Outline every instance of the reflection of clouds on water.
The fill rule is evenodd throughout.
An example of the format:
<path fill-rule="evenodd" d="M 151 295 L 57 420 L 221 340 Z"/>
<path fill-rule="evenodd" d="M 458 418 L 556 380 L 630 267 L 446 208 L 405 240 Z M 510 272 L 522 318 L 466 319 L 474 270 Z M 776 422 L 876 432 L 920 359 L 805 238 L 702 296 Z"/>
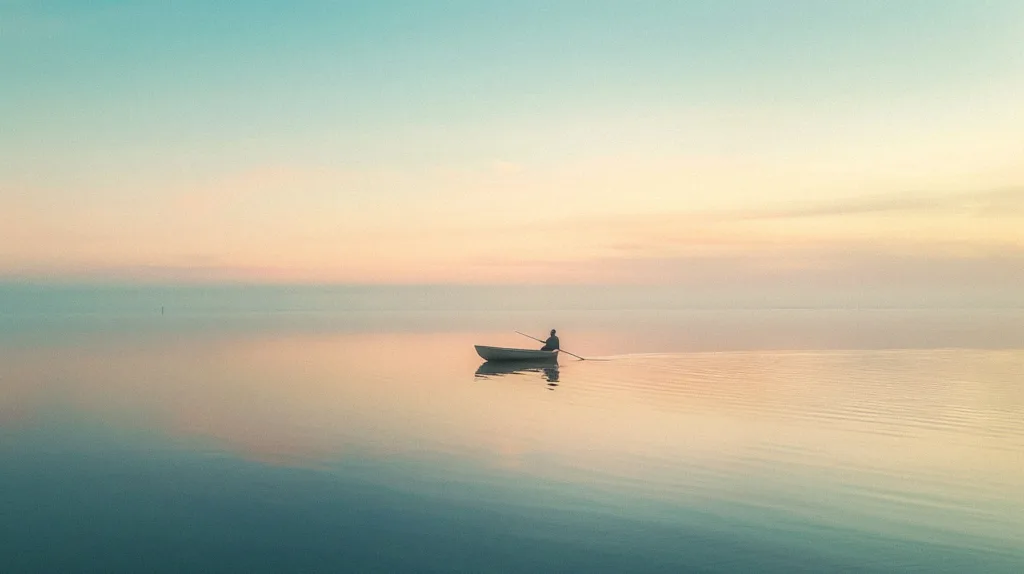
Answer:
<path fill-rule="evenodd" d="M 476 378 L 494 378 L 512 375 L 538 375 L 548 383 L 548 387 L 552 389 L 558 386 L 559 376 L 559 366 L 548 361 L 509 361 L 505 362 L 487 361 L 479 366 L 475 374 Z"/>

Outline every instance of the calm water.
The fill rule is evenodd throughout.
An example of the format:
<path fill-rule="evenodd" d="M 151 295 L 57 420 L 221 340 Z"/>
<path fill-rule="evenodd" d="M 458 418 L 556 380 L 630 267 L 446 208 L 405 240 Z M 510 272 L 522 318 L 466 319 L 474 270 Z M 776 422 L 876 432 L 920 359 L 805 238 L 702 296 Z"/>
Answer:
<path fill-rule="evenodd" d="M 115 571 L 381 571 L 1020 572 L 1024 569 L 1024 314 L 1019 310 L 711 310 L 516 306 L 460 296 L 375 296 L 372 291 L 279 295 L 244 290 L 181 294 L 172 290 L 111 293 L 7 289 L 0 312 L 0 572 Z M 564 356 L 557 368 L 531 364 L 516 370 L 481 363 L 471 345 L 531 345 L 510 330 L 541 333 L 558 326 L 565 348 L 592 359 L 581 363 Z"/>

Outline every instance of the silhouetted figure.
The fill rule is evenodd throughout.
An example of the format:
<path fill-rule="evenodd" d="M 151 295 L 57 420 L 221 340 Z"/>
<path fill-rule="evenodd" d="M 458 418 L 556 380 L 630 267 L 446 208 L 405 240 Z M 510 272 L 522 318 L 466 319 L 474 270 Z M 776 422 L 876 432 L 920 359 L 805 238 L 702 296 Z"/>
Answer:
<path fill-rule="evenodd" d="M 556 334 L 556 329 L 551 329 L 549 338 L 545 341 L 544 346 L 540 349 L 543 351 L 553 351 L 559 349 L 559 340 Z"/>

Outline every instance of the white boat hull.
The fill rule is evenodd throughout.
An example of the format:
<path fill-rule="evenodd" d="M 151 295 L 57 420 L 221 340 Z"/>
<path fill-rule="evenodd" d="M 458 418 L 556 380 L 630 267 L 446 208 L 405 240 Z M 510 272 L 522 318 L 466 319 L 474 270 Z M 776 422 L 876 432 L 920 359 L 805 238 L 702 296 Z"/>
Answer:
<path fill-rule="evenodd" d="M 557 351 L 548 351 L 494 347 L 476 345 L 475 348 L 479 356 L 484 359 L 490 361 L 542 361 L 557 362 Z"/>

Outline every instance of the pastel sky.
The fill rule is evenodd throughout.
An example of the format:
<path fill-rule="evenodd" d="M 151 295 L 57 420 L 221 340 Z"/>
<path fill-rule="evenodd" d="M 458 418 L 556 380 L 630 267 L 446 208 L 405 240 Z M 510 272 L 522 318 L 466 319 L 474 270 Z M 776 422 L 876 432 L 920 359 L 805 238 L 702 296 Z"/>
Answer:
<path fill-rule="evenodd" d="M 1024 290 L 1024 7 L 1021 1 L 904 1 L 452 2 L 103 2 L 3 0 L 0 14 L 0 278 L 366 283 L 652 283 L 791 280 L 813 283 L 879 276 L 883 281 L 984 283 L 997 291 Z"/>

